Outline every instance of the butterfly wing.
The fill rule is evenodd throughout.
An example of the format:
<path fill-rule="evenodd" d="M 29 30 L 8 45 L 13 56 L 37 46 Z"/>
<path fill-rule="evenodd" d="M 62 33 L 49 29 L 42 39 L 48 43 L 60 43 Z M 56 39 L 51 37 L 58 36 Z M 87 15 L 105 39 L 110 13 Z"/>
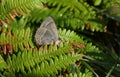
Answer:
<path fill-rule="evenodd" d="M 52 40 L 57 41 L 59 37 L 58 36 L 58 32 L 56 26 L 54 22 L 52 22 L 48 24 L 50 25 L 45 28 L 52 34 L 52 38 L 55 38 Z"/>
<path fill-rule="evenodd" d="M 50 31 L 50 34 L 51 32 L 53 39 L 54 37 L 54 41 L 57 41 L 59 37 L 58 38 L 58 33 L 56 25 L 53 19 L 51 18 L 53 17 L 49 17 L 41 24 L 40 28 L 45 28 Z"/>
<path fill-rule="evenodd" d="M 36 32 L 35 37 L 36 42 L 38 45 L 51 44 L 57 41 L 59 37 L 58 38 L 58 34 L 56 26 L 54 20 L 50 17 L 49 17 L 44 21 L 43 22 L 40 27 Z"/>
<path fill-rule="evenodd" d="M 44 21 L 43 21 L 40 27 L 40 28 L 47 27 L 49 24 L 50 23 L 55 21 L 51 18 L 53 17 L 49 17 Z"/>
<path fill-rule="evenodd" d="M 42 45 L 42 43 L 41 39 L 44 35 L 46 33 L 47 29 L 43 28 L 38 28 L 35 34 L 35 41 L 37 45 Z"/>
<path fill-rule="evenodd" d="M 53 44 L 54 43 L 54 39 L 52 33 L 48 30 L 47 30 L 43 37 L 42 36 L 41 41 L 42 45 L 48 44 L 46 45 L 50 44 Z"/>

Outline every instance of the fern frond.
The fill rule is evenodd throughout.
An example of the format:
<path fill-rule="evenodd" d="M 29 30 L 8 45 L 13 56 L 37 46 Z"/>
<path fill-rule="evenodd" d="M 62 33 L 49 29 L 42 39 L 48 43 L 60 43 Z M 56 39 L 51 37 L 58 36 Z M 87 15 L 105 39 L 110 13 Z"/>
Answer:
<path fill-rule="evenodd" d="M 7 77 L 11 76 L 15 77 L 14 73 L 12 73 L 12 71 L 9 67 L 6 62 L 0 54 L 0 76 L 2 77 L 7 76 Z"/>
<path fill-rule="evenodd" d="M 0 56 L 0 71 L 4 71 L 3 70 L 8 68 L 7 64 L 1 55 Z"/>
<path fill-rule="evenodd" d="M 102 19 L 98 17 L 97 18 L 97 14 L 95 10 L 94 12 L 94 8 L 90 6 L 87 2 L 81 1 L 76 1 L 72 0 L 74 1 L 69 0 L 65 1 L 63 0 L 59 2 L 60 1 L 53 0 L 51 0 L 46 3 L 48 3 L 48 7 L 45 7 L 41 9 L 37 8 L 36 8 L 31 12 L 31 16 L 29 18 L 30 21 L 35 22 L 41 22 L 39 21 L 43 20 L 43 18 L 50 16 L 51 16 L 55 19 L 57 24 L 59 24 L 56 26 L 64 27 L 75 30 L 78 29 L 79 29 L 83 30 L 88 29 L 92 31 L 104 31 L 105 29 L 105 24 L 106 22 Z"/>
<path fill-rule="evenodd" d="M 12 54 L 14 52 L 18 52 L 20 50 L 29 49 L 30 48 L 34 48 L 34 44 L 32 40 L 32 29 L 31 31 L 30 27 L 25 28 L 26 22 L 26 20 L 23 16 L 20 20 L 16 21 L 9 22 L 12 23 L 9 25 L 11 25 L 10 29 L 8 26 L 5 26 L 3 25 L 4 30 L 2 32 L 1 30 L 0 39 L 0 49 L 1 51 L 0 52 L 5 53 L 3 54 L 10 53 Z"/>
<path fill-rule="evenodd" d="M 68 9 L 72 11 L 73 10 L 76 12 L 84 11 L 84 13 L 86 13 L 88 9 L 87 8 L 83 3 L 83 1 L 79 1 L 71 0 L 66 0 L 66 2 L 63 0 L 59 1 L 53 0 L 49 1 L 48 0 L 48 5 L 57 6 L 58 6 L 58 10 L 62 7 L 67 7 L 66 10 L 67 12 Z M 81 7 L 81 8 L 80 9 L 80 7 Z"/>
<path fill-rule="evenodd" d="M 85 70 L 85 73 L 80 72 L 78 73 L 71 73 L 66 75 L 66 77 L 93 77 L 93 75 L 89 70 Z M 65 76 L 61 76 L 59 77 L 63 77 Z"/>
<path fill-rule="evenodd" d="M 70 42 L 68 41 L 72 42 L 76 41 L 79 42 L 84 43 L 83 38 L 79 36 L 73 31 L 68 30 L 64 29 L 65 30 L 59 29 L 59 32 L 60 38 L 64 41 Z"/>
<path fill-rule="evenodd" d="M 32 42 L 31 39 L 32 39 L 31 36 L 33 35 L 29 34 L 32 32 L 30 32 L 30 28 L 26 28 L 28 29 L 23 30 L 25 29 L 19 30 L 14 29 L 12 32 L 10 31 L 7 33 L 3 33 L 0 35 L 0 39 L 1 51 L 2 52 L 6 54 L 6 52 L 12 53 L 13 51 L 17 51 L 16 52 L 20 49 L 23 50 L 27 48 L 27 49 L 35 47 L 32 45 L 34 44 L 30 42 Z M 4 49 L 4 45 L 6 49 L 7 47 L 7 50 L 2 50 Z"/>
<path fill-rule="evenodd" d="M 32 74 L 33 72 L 33 75 L 46 76 L 47 74 L 47 76 L 52 74 L 54 75 L 58 73 L 58 70 L 60 70 L 66 66 L 67 66 L 72 63 L 73 63 L 80 58 L 75 54 L 65 54 L 67 50 L 68 53 L 69 51 L 68 46 L 66 49 L 67 44 L 66 46 L 58 48 L 59 49 L 54 51 L 48 50 L 47 51 L 45 54 L 44 51 L 40 49 L 39 51 L 36 51 L 32 49 L 28 51 L 26 50 L 22 52 L 18 52 L 18 54 L 17 55 L 13 55 L 11 58 L 9 55 L 9 59 L 8 57 L 7 62 L 10 67 L 13 71 L 15 74 L 17 70 L 17 72 L 22 72 L 22 74 L 30 73 Z M 37 68 L 36 66 L 37 64 Z M 62 63 L 64 64 L 61 64 Z"/>
<path fill-rule="evenodd" d="M 19 0 L 21 1 L 17 0 L 4 0 L 6 1 L 1 1 L 0 6 L 0 20 L 3 20 L 8 18 L 12 19 L 16 16 L 19 15 L 23 15 L 29 13 L 29 12 L 40 4 L 40 1 L 38 0 Z"/>
<path fill-rule="evenodd" d="M 99 55 L 100 54 L 101 53 L 103 55 L 103 52 L 96 46 L 91 43 L 93 42 L 88 42 L 88 40 L 82 37 L 84 36 L 80 35 L 82 36 L 79 36 L 73 31 L 68 30 L 64 29 L 65 30 L 59 29 L 59 33 L 61 40 L 62 40 L 67 43 L 71 45 L 73 45 L 73 42 L 75 46 L 78 46 L 78 48 L 77 52 L 79 53 L 83 53 L 88 55 L 89 53 L 90 56 L 94 56 L 95 58 L 95 55 L 97 59 L 98 58 L 99 58 L 99 59 L 103 57 L 103 56 Z M 98 57 L 98 55 L 100 56 Z"/>
<path fill-rule="evenodd" d="M 15 21 L 11 22 L 11 26 L 9 30 L 7 30 L 9 29 L 4 27 L 5 31 L 4 29 L 4 33 L 3 31 L 0 36 L 0 41 L 1 49 L 0 47 L 1 53 L 2 51 L 5 55 L 7 52 L 12 53 L 14 50 L 14 52 L 18 52 L 16 51 L 27 49 L 36 47 L 34 45 L 34 40 L 33 42 L 34 37 L 31 29 L 30 28 L 30 27 L 25 28 L 26 23 L 24 17 L 22 18 L 18 21 Z M 67 43 L 71 43 L 76 41 L 76 43 L 84 43 L 83 39 L 78 36 L 75 32 L 68 30 L 68 31 L 64 29 L 65 30 L 59 29 L 59 35 L 62 41 L 60 42 Z M 5 48 L 7 50 L 2 50 Z"/>
<path fill-rule="evenodd" d="M 103 5 L 105 6 L 103 6 L 105 10 L 105 7 L 109 7 L 115 5 L 116 4 L 120 4 L 120 0 L 110 0 L 112 1 L 106 0 L 107 1 L 103 1 Z"/>

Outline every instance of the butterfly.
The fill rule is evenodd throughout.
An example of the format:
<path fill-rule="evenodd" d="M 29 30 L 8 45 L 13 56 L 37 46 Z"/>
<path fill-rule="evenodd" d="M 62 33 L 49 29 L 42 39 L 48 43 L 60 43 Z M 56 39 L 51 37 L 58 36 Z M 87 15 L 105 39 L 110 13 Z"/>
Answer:
<path fill-rule="evenodd" d="M 55 44 L 53 43 L 58 44 L 60 42 L 57 29 L 56 25 L 52 17 L 48 17 L 45 21 L 43 21 L 41 25 L 37 30 L 35 34 L 35 41 L 37 45 L 44 45 Z"/>

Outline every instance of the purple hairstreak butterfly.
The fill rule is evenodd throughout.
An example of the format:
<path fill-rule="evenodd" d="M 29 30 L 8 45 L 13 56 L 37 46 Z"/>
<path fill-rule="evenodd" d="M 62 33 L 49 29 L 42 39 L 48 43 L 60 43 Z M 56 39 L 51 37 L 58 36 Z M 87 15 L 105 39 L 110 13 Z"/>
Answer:
<path fill-rule="evenodd" d="M 45 21 L 43 21 L 41 25 L 37 30 L 35 34 L 35 41 L 38 46 L 43 45 L 57 44 L 60 42 L 57 29 L 56 25 L 52 17 L 48 17 Z"/>

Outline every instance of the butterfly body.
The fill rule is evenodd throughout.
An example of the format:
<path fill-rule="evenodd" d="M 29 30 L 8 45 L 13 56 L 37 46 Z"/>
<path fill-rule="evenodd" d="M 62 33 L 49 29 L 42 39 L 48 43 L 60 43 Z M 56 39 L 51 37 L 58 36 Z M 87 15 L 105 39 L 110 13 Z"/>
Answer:
<path fill-rule="evenodd" d="M 44 21 L 43 22 L 40 27 L 41 28 L 38 28 L 35 34 L 35 41 L 37 45 L 47 45 L 52 44 L 58 41 L 59 41 L 59 36 L 58 35 L 57 28 L 53 19 L 51 18 L 53 17 L 49 17 Z"/>

